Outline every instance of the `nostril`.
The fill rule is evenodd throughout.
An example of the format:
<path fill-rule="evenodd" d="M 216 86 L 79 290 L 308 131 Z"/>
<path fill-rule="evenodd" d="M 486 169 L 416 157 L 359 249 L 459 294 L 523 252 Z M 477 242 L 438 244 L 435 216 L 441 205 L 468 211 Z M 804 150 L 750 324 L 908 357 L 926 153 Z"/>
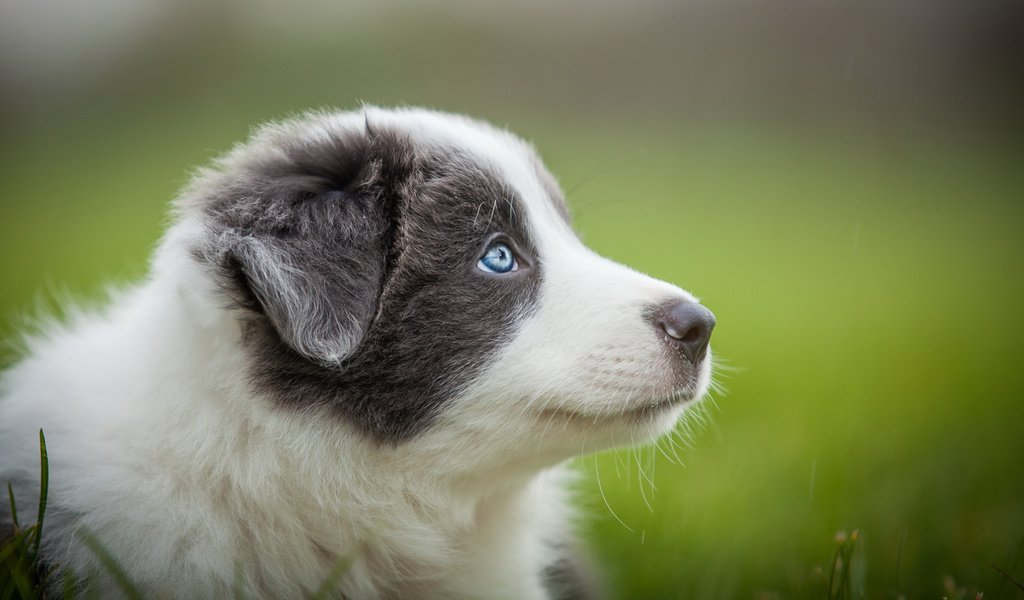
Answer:
<path fill-rule="evenodd" d="M 704 335 L 700 327 L 693 327 L 686 332 L 680 339 L 680 341 L 687 342 L 693 342 L 695 343 L 700 341 Z"/>
<path fill-rule="evenodd" d="M 658 312 L 657 323 L 694 365 L 704 358 L 711 334 L 715 325 L 715 318 L 712 312 L 698 303 L 683 301 L 677 301 L 661 306 Z"/>

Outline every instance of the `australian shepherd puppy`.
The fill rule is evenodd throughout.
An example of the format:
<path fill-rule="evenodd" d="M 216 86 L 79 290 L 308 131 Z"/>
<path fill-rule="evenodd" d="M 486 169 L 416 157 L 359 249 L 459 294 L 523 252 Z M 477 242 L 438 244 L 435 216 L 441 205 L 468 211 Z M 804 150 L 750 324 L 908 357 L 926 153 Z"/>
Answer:
<path fill-rule="evenodd" d="M 584 246 L 573 230 L 563 194 L 530 146 L 509 133 L 468 118 L 418 109 L 366 109 L 356 112 L 317 112 L 266 126 L 196 176 L 174 205 L 173 221 L 157 248 L 147 280 L 117 297 L 102 313 L 81 317 L 30 340 L 27 355 L 3 376 L 0 404 L 0 482 L 11 482 L 20 506 L 32 507 L 39 491 L 38 429 L 47 436 L 50 471 L 49 501 L 41 552 L 43 562 L 80 575 L 98 574 L 100 589 L 117 590 L 82 534 L 92 534 L 147 596 L 220 599 L 238 591 L 249 597 L 286 598 L 311 594 L 342 563 L 339 591 L 345 599 L 508 598 L 586 597 L 593 593 L 573 556 L 563 463 L 573 456 L 618 445 L 650 441 L 671 429 L 678 417 L 708 389 L 713 315 L 687 292 L 601 257 Z M 0 523 L 10 523 L 10 508 L 2 502 Z"/>

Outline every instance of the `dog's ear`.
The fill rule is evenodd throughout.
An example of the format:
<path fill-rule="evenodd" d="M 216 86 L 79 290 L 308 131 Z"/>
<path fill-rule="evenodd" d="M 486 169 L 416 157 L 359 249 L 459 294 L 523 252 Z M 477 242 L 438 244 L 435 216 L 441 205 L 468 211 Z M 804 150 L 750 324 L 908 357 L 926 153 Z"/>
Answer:
<path fill-rule="evenodd" d="M 229 252 L 231 261 L 252 300 L 253 308 L 264 315 L 284 342 L 298 353 L 315 362 L 326 365 L 339 365 L 358 345 L 374 317 L 384 278 L 384 258 L 387 251 L 376 227 L 358 228 L 366 222 L 361 220 L 348 224 L 343 230 L 330 232 L 318 227 L 313 229 L 320 234 L 314 237 L 279 237 L 255 234 L 238 238 Z"/>
<path fill-rule="evenodd" d="M 391 184 L 382 177 L 398 177 L 394 169 L 387 169 L 369 139 L 359 144 L 323 143 L 288 149 L 283 163 L 262 164 L 243 181 L 235 180 L 232 204 L 224 203 L 218 220 L 229 226 L 220 233 L 219 263 L 232 279 L 231 289 L 241 305 L 264 316 L 284 343 L 307 359 L 325 366 L 338 366 L 359 346 L 374 318 L 387 273 L 397 209 Z"/>

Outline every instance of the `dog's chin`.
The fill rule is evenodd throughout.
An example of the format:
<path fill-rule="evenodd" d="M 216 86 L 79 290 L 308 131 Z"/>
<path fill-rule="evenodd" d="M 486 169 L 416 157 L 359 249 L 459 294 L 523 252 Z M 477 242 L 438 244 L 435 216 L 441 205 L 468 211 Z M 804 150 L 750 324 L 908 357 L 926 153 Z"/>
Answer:
<path fill-rule="evenodd" d="M 644 443 L 647 435 L 653 439 L 671 430 L 679 416 L 688 407 L 698 402 L 705 392 L 704 386 L 687 386 L 662 395 L 641 401 L 633 401 L 616 410 L 589 411 L 584 409 L 561 407 L 551 407 L 543 409 L 539 412 L 540 420 L 547 422 L 561 422 L 564 428 L 583 429 L 595 434 L 604 431 L 616 432 L 627 431 L 634 435 L 638 435 L 642 439 L 635 439 L 635 443 Z"/>
<path fill-rule="evenodd" d="M 698 395 L 683 391 L 665 396 L 654 398 L 641 403 L 634 402 L 618 411 L 588 412 L 559 407 L 547 408 L 538 413 L 538 423 L 544 439 L 535 441 L 545 447 L 552 446 L 567 456 L 587 454 L 617 447 L 645 445 L 652 442 L 671 431 L 684 411 L 699 399 Z"/>
<path fill-rule="evenodd" d="M 622 417 L 639 421 L 660 418 L 665 412 L 673 412 L 673 409 L 684 407 L 697 401 L 700 397 L 697 391 L 689 388 L 675 390 L 662 396 L 656 397 L 628 408 L 621 413 Z"/>

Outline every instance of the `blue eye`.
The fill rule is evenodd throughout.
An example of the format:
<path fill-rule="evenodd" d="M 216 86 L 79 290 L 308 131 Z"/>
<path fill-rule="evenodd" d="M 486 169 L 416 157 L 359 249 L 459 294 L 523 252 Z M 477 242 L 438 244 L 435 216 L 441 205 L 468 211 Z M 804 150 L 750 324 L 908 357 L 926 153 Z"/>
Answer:
<path fill-rule="evenodd" d="M 507 244 L 499 242 L 493 242 L 486 250 L 484 254 L 477 263 L 478 268 L 486 272 L 499 274 L 506 273 L 518 270 L 518 264 L 512 251 Z"/>

